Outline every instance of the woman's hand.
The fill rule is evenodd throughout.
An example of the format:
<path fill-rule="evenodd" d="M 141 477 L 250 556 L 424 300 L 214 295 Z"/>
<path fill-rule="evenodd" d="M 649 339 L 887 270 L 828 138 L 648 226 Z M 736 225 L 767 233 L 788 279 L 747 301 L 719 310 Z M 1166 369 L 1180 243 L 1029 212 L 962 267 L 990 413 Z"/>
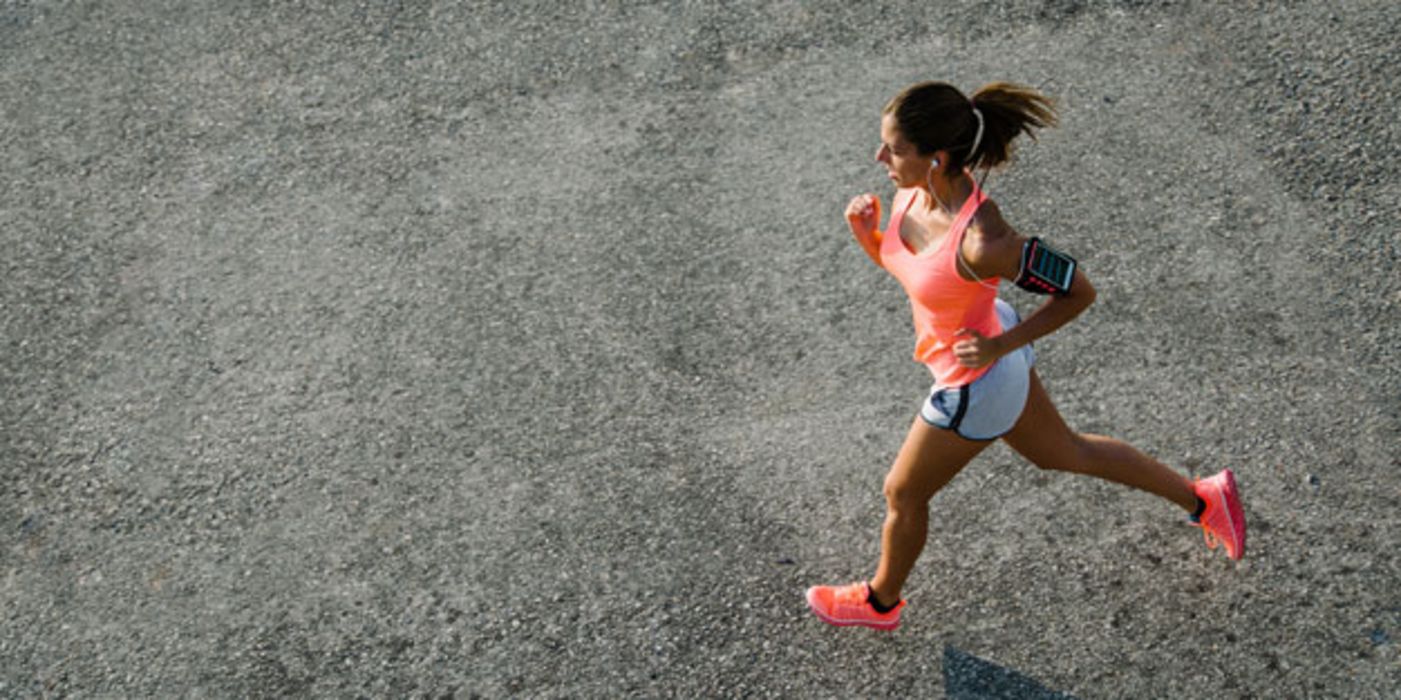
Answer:
<path fill-rule="evenodd" d="M 961 340 L 956 341 L 953 347 L 954 353 L 960 365 L 975 368 L 979 368 L 995 362 L 1010 349 L 1005 347 L 1001 336 L 987 337 L 975 330 L 966 328 L 958 330 L 956 335 L 965 337 Z"/>
<path fill-rule="evenodd" d="M 854 235 L 859 239 L 869 238 L 879 225 L 880 217 L 880 201 L 874 194 L 862 194 L 852 199 L 846 209 L 845 215 Z"/>
<path fill-rule="evenodd" d="M 845 217 L 853 235 L 864 250 L 878 266 L 881 265 L 879 253 L 881 240 L 878 228 L 881 215 L 880 200 L 874 194 L 862 194 L 852 199 L 846 208 Z"/>

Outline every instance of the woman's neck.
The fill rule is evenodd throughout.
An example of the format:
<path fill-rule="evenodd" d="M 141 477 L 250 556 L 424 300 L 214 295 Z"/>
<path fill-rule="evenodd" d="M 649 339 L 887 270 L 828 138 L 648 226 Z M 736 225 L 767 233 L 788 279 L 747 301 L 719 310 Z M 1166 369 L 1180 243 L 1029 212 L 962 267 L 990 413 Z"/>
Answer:
<path fill-rule="evenodd" d="M 950 216 L 955 216 L 963 202 L 972 194 L 972 186 L 966 173 L 960 172 L 952 177 L 946 177 L 941 173 L 935 172 L 929 177 L 921 188 L 931 195 L 930 204 L 935 208 L 940 209 Z"/>

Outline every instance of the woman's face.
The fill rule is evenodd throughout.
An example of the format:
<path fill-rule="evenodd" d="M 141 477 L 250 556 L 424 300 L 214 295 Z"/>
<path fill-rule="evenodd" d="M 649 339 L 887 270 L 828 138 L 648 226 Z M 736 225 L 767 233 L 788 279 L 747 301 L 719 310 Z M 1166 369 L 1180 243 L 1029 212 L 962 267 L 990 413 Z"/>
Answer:
<path fill-rule="evenodd" d="M 914 187 L 926 182 L 933 157 L 920 155 L 913 144 L 905 139 L 899 130 L 893 115 L 885 114 L 881 122 L 881 145 L 876 154 L 876 160 L 886 166 L 889 176 L 899 188 Z"/>

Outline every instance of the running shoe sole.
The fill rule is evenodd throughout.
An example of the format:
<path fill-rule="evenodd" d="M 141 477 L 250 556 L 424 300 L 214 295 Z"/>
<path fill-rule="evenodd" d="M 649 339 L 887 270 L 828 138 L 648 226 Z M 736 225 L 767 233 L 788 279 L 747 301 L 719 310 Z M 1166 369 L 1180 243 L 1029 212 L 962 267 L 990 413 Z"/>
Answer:
<path fill-rule="evenodd" d="M 1237 545 L 1237 549 L 1234 553 L 1229 546 L 1226 551 L 1232 560 L 1239 560 L 1244 556 L 1246 544 L 1246 523 L 1239 493 L 1233 473 L 1228 468 L 1225 472 L 1225 487 L 1223 491 L 1223 497 L 1227 506 L 1230 527 Z"/>

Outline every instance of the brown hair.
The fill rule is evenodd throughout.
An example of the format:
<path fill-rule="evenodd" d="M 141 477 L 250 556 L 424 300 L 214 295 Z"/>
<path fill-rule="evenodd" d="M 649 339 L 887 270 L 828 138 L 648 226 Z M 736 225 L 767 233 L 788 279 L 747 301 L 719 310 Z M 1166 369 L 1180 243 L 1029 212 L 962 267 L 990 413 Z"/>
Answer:
<path fill-rule="evenodd" d="M 901 134 L 924 155 L 946 149 L 950 155 L 949 169 L 992 168 L 1006 163 L 1010 159 L 1012 139 L 1023 133 L 1035 138 L 1034 130 L 1057 124 L 1053 101 L 1032 88 L 1011 83 L 996 82 L 983 86 L 970 99 L 946 82 L 922 82 L 905 89 L 888 103 L 882 113 L 893 115 Z M 978 138 L 979 122 L 974 107 L 982 116 L 982 135 Z"/>

